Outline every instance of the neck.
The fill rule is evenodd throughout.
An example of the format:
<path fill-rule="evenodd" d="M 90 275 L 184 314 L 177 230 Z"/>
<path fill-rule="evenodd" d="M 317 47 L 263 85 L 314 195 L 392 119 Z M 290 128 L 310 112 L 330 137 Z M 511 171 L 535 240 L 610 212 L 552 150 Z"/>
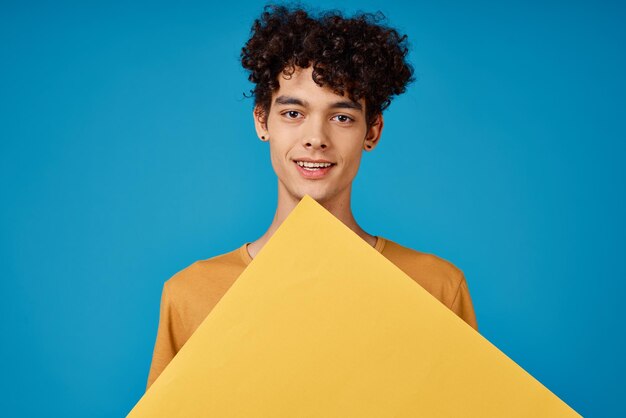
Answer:
<path fill-rule="evenodd" d="M 346 190 L 335 197 L 326 201 L 318 201 L 321 205 L 373 247 L 376 243 L 377 238 L 363 230 L 357 223 L 353 215 L 351 208 L 351 184 Z M 276 231 L 300 201 L 298 197 L 291 195 L 279 181 L 277 209 L 271 224 L 264 234 L 258 239 L 248 245 L 247 250 L 253 259 L 256 255 Z"/>

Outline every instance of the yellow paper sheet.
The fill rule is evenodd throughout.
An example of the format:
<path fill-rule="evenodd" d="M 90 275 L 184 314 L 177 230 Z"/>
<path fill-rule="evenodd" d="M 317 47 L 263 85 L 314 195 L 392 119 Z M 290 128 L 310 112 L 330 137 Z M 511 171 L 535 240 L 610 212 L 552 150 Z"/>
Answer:
<path fill-rule="evenodd" d="M 570 417 L 578 414 L 311 198 L 306 196 L 283 223 L 129 414 L 131 418 L 156 417 L 287 417 L 291 418 L 322 417 Z"/>

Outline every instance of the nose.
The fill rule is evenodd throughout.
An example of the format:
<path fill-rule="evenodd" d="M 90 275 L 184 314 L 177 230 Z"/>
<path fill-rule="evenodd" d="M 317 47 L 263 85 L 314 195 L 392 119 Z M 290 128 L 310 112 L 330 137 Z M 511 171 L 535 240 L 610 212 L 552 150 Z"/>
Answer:
<path fill-rule="evenodd" d="M 303 137 L 303 146 L 307 149 L 324 149 L 328 148 L 329 144 L 328 136 L 326 135 L 323 123 L 316 121 L 310 121 L 308 128 Z"/>

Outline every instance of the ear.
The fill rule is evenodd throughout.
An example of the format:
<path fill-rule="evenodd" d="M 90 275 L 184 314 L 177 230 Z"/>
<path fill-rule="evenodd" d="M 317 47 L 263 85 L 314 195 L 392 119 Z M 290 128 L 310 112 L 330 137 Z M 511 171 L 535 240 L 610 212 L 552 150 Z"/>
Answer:
<path fill-rule="evenodd" d="M 256 132 L 258 137 L 263 140 L 268 140 L 269 136 L 267 128 L 267 123 L 265 112 L 263 112 L 259 106 L 255 106 L 253 110 L 253 116 L 255 127 Z M 263 136 L 266 139 L 262 139 Z"/>
<path fill-rule="evenodd" d="M 364 140 L 363 146 L 364 150 L 368 151 L 372 151 L 376 147 L 379 142 L 382 132 L 384 124 L 382 113 L 375 116 L 372 125 L 368 127 L 368 130 Z"/>

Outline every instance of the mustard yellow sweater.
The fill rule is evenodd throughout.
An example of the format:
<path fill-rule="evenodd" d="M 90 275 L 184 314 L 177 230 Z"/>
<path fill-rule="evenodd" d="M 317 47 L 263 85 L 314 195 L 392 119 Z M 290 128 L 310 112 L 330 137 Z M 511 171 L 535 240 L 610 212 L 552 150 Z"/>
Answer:
<path fill-rule="evenodd" d="M 179 272 L 164 283 L 160 308 L 160 318 L 147 385 L 148 389 L 246 267 L 252 260 L 248 252 L 246 243 L 236 250 L 204 260 L 197 261 Z M 375 246 L 377 250 L 472 327 L 478 330 L 477 323 L 468 287 L 463 272 L 449 262 L 434 255 L 420 252 L 405 247 L 379 236 Z"/>

